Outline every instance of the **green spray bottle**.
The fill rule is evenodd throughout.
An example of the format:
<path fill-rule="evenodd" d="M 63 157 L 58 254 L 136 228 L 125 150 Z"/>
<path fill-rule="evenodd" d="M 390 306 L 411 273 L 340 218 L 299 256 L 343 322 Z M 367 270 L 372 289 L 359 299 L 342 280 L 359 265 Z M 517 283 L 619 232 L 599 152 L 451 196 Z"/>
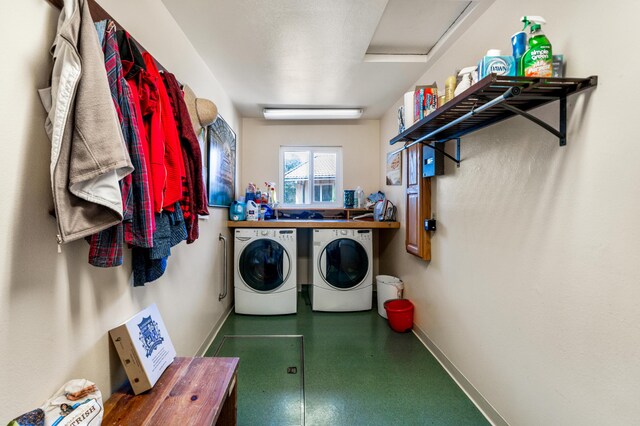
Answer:
<path fill-rule="evenodd" d="M 519 69 L 525 77 L 551 77 L 553 69 L 552 64 L 553 60 L 551 43 L 542 31 L 541 26 L 547 23 L 545 19 L 539 16 L 525 16 L 520 19 L 524 24 L 524 30 L 530 25 L 530 33 L 528 43 L 529 47 L 520 59 L 521 63 Z"/>

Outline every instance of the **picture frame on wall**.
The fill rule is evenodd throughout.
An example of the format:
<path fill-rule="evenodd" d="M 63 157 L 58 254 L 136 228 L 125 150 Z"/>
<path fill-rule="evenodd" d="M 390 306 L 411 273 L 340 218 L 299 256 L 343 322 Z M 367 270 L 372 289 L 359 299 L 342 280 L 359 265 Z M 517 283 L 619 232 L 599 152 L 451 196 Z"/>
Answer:
<path fill-rule="evenodd" d="M 396 153 L 387 153 L 386 170 L 386 184 L 392 186 L 402 185 L 402 155 L 401 151 Z"/>
<path fill-rule="evenodd" d="M 236 163 L 236 134 L 222 117 L 219 114 L 214 123 L 207 127 L 207 145 L 208 151 L 207 160 L 207 173 L 208 205 L 214 207 L 229 207 L 235 199 Z"/>

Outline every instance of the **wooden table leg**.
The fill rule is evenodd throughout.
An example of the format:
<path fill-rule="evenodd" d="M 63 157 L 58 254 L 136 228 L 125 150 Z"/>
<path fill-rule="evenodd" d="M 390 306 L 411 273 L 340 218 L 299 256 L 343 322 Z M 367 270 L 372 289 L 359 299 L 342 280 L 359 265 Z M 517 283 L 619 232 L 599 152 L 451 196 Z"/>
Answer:
<path fill-rule="evenodd" d="M 229 393 L 222 407 L 218 421 L 216 425 L 223 426 L 233 426 L 237 425 L 237 373 L 233 378 L 232 382 L 230 386 Z"/>

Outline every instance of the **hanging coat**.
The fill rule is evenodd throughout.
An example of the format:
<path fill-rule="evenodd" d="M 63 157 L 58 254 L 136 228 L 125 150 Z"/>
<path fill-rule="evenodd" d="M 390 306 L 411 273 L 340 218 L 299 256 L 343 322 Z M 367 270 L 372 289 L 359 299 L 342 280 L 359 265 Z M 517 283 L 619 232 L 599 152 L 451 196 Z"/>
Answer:
<path fill-rule="evenodd" d="M 166 170 L 166 178 L 162 200 L 162 209 L 174 210 L 174 204 L 181 200 L 182 196 L 182 180 L 185 175 L 179 137 L 169 97 L 157 67 L 154 59 L 148 52 L 144 52 L 143 55 L 147 71 L 153 77 L 160 96 L 160 102 L 162 134 L 164 142 L 164 166 Z M 154 182 L 154 190 L 157 191 Z M 151 141 L 152 146 L 155 141 Z"/>
<path fill-rule="evenodd" d="M 154 174 L 159 172 L 152 167 L 151 156 L 151 148 L 148 129 L 149 116 L 156 112 L 159 99 L 159 94 L 149 75 L 146 71 L 143 57 L 136 45 L 131 39 L 129 34 L 123 30 L 117 30 L 116 35 L 124 76 L 129 84 L 139 133 L 148 175 L 149 201 L 153 210 L 155 206 L 153 185 L 154 179 Z M 160 164 L 162 177 L 164 183 L 165 175 L 163 157 L 164 146 L 159 146 L 162 151 Z M 152 214 L 151 219 L 151 229 L 155 230 L 155 220 Z"/>
<path fill-rule="evenodd" d="M 139 109 L 138 117 L 141 121 L 139 127 L 144 130 L 142 134 L 143 146 L 150 176 L 149 183 L 154 211 L 158 213 L 162 211 L 164 202 L 164 194 L 167 178 L 167 171 L 165 167 L 165 143 L 162 126 L 160 96 L 156 82 L 157 78 L 147 72 L 144 58 L 127 32 L 121 30 L 116 32 L 125 77 L 129 83 L 134 97 L 134 108 Z"/>
<path fill-rule="evenodd" d="M 182 153 L 185 171 L 185 178 L 183 182 L 183 197 L 181 205 L 188 233 L 187 243 L 193 243 L 199 236 L 198 215 L 208 215 L 207 196 L 203 179 L 202 156 L 199 143 L 190 119 L 183 93 L 177 80 L 173 74 L 166 72 L 163 75 L 169 97 L 170 97 L 175 119 L 180 137 Z"/>
<path fill-rule="evenodd" d="M 133 173 L 122 180 L 121 185 L 123 205 L 123 222 L 92 236 L 90 240 L 89 263 L 95 266 L 104 267 L 120 266 L 123 261 L 123 247 L 124 243 L 140 247 L 153 247 L 153 207 L 151 203 L 148 182 L 147 164 L 144 155 L 133 98 L 129 85 L 125 79 L 115 33 L 115 25 L 113 21 L 108 21 L 104 37 L 104 57 L 108 80 L 114 105 L 118 115 L 128 151 L 135 169 Z M 96 25 L 98 32 L 103 25 Z"/>
<path fill-rule="evenodd" d="M 156 222 L 157 226 L 154 235 L 154 241 L 153 248 L 143 248 L 133 247 L 132 254 L 132 260 L 133 286 L 141 286 L 148 282 L 155 281 L 163 275 L 166 269 L 168 258 L 171 253 L 171 248 L 187 238 L 187 232 L 182 213 L 179 203 L 176 203 L 172 211 L 168 209 L 156 214 Z"/>
<path fill-rule="evenodd" d="M 118 119 L 113 104 L 107 81 L 102 52 L 86 0 L 65 0 L 59 19 L 57 33 L 52 48 L 53 66 L 51 87 L 40 90 L 40 96 L 47 113 L 45 127 L 52 144 L 50 170 L 53 199 L 58 229 L 57 242 L 65 243 L 96 233 L 121 221 L 123 217 L 123 209 L 119 181 L 133 171 L 132 163 L 126 150 Z"/>

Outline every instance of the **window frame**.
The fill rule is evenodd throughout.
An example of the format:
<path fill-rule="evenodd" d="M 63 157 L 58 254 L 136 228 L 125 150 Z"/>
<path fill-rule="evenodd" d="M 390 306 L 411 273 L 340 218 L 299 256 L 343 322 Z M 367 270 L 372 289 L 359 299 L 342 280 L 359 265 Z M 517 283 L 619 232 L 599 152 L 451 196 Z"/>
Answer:
<path fill-rule="evenodd" d="M 343 193 L 343 173 L 342 150 L 342 146 L 287 146 L 281 145 L 279 152 L 279 197 L 281 201 L 278 206 L 293 208 L 312 208 L 316 207 L 323 208 L 331 208 L 342 207 L 343 205 L 340 195 Z M 310 201 L 304 204 L 288 203 L 284 203 L 284 152 L 307 152 L 309 156 L 309 183 L 305 192 L 305 199 Z M 335 180 L 336 202 L 313 202 L 314 190 L 314 163 L 313 158 L 315 153 L 332 153 L 336 155 L 336 176 Z"/>
<path fill-rule="evenodd" d="M 313 187 L 313 196 L 315 197 L 316 194 L 315 193 L 317 187 L 319 190 L 319 194 L 320 198 L 323 198 L 323 193 L 324 187 L 328 187 L 330 188 L 333 186 L 335 186 L 335 184 L 321 183 L 319 184 L 314 184 Z M 336 193 L 336 197 L 337 199 L 337 195 Z"/>

